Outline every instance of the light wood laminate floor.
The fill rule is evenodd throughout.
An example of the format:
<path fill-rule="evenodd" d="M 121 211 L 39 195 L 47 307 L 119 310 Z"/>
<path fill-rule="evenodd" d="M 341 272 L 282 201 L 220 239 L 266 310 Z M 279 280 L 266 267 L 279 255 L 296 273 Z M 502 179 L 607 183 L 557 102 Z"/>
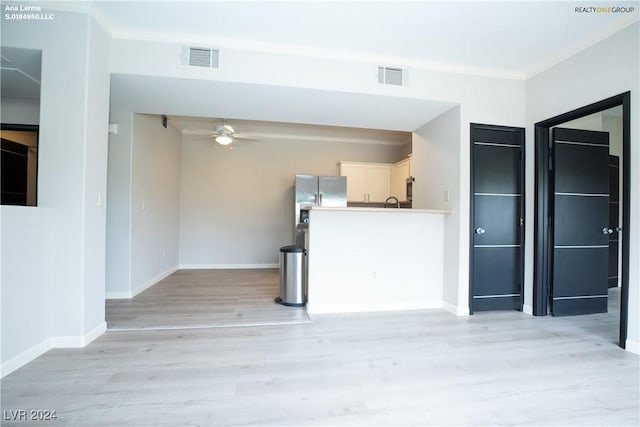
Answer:
<path fill-rule="evenodd" d="M 2 411 L 22 409 L 56 409 L 57 422 L 5 422 L 1 425 L 120 426 L 308 426 L 414 425 L 639 426 L 639 357 L 616 347 L 617 315 L 609 314 L 561 318 L 531 316 L 517 312 L 488 312 L 460 318 L 441 310 L 418 311 L 318 317 L 313 323 L 288 325 L 175 330 L 109 331 L 85 348 L 52 350 L 2 380 Z"/>
<path fill-rule="evenodd" d="M 108 330 L 191 328 L 257 325 L 272 325 L 310 322 L 304 308 L 287 307 L 274 303 L 274 298 L 279 295 L 279 269 L 265 269 L 261 270 L 180 270 L 131 299 L 106 300 L 106 314 Z"/>

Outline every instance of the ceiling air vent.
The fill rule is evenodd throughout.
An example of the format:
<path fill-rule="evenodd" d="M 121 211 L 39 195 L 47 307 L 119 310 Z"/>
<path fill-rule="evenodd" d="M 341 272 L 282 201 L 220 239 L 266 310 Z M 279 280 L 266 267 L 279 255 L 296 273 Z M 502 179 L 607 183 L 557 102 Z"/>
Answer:
<path fill-rule="evenodd" d="M 210 48 L 202 47 L 182 46 L 181 64 L 186 66 L 210 68 L 218 68 L 219 64 L 219 50 Z"/>
<path fill-rule="evenodd" d="M 403 86 L 405 82 L 404 70 L 401 68 L 378 66 L 378 83 L 382 84 Z"/>

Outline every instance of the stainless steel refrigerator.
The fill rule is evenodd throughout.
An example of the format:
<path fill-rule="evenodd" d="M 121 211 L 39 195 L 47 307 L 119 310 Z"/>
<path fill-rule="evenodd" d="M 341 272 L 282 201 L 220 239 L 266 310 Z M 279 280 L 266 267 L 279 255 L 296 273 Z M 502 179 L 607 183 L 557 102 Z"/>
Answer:
<path fill-rule="evenodd" d="M 304 175 L 296 175 L 294 185 L 294 196 L 295 202 L 294 209 L 296 244 L 303 245 L 305 225 L 308 221 L 309 210 L 315 207 L 347 207 L 347 184 L 346 177 L 342 176 L 326 176 Z"/>

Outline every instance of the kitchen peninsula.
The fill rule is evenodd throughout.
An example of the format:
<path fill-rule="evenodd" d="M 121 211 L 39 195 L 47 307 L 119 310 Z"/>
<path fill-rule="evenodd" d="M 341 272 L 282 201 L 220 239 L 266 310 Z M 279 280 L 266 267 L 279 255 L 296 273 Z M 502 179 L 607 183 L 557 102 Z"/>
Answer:
<path fill-rule="evenodd" d="M 309 315 L 331 313 L 438 308 L 442 307 L 443 280 L 444 218 L 448 211 L 420 209 L 346 208 L 325 208 L 317 207 L 310 211 L 308 243 L 308 299 L 307 310 Z"/>

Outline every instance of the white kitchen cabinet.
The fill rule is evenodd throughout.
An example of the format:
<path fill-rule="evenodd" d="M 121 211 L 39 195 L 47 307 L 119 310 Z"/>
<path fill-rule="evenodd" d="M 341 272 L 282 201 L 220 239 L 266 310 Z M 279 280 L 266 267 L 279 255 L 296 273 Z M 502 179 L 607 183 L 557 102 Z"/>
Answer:
<path fill-rule="evenodd" d="M 391 175 L 392 165 L 385 163 L 340 162 L 340 175 L 347 177 L 347 200 L 351 202 L 363 202 L 367 203 L 380 202 L 384 202 L 391 194 Z"/>
<path fill-rule="evenodd" d="M 340 165 L 340 176 L 347 176 L 347 200 L 357 202 L 366 202 L 368 189 L 367 180 L 367 170 L 365 166 L 361 164 L 346 163 L 342 162 Z"/>
<path fill-rule="evenodd" d="M 379 165 L 375 165 L 368 168 L 367 180 L 368 192 L 368 202 L 384 202 L 391 194 L 390 184 L 391 180 L 391 165 L 381 164 Z"/>
<path fill-rule="evenodd" d="M 395 196 L 401 201 L 406 201 L 407 197 L 406 190 L 406 179 L 411 176 L 411 161 L 410 157 L 398 162 L 394 164 L 391 170 L 391 195 Z"/>

